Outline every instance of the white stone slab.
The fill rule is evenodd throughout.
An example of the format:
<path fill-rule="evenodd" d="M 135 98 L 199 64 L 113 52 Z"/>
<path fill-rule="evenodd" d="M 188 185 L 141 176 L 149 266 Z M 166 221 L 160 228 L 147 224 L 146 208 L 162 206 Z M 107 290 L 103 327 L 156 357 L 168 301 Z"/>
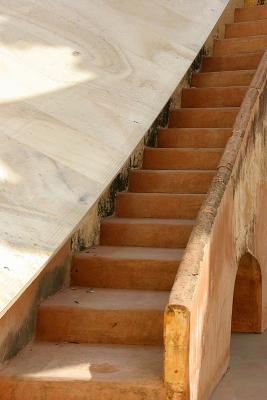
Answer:
<path fill-rule="evenodd" d="M 0 316 L 41 270 L 59 247 L 68 237 L 88 210 L 115 176 L 161 110 L 193 61 L 229 0 L 14 0 L 0 0 Z"/>

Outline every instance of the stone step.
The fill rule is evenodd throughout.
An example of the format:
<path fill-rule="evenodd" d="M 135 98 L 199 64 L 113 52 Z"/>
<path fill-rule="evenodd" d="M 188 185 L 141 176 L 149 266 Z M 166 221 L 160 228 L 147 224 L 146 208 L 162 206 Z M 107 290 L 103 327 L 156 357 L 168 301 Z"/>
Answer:
<path fill-rule="evenodd" d="M 232 56 L 216 57 L 203 57 L 202 61 L 201 70 L 203 72 L 235 71 L 244 70 L 255 70 L 257 67 L 262 57 L 263 52 L 258 52 L 254 53 L 242 54 Z"/>
<path fill-rule="evenodd" d="M 165 219 L 170 218 L 195 219 L 205 197 L 203 194 L 175 194 L 153 193 L 137 193 L 126 192 L 122 193 L 118 193 L 116 197 L 116 216 L 123 218 L 160 218 Z"/>
<path fill-rule="evenodd" d="M 185 148 L 181 149 L 175 148 L 161 148 L 145 147 L 144 151 L 143 166 L 144 169 L 169 170 L 199 170 L 209 170 L 216 169 L 223 153 L 223 149 L 211 148 L 205 149 L 207 148 Z"/>
<path fill-rule="evenodd" d="M 267 47 L 267 35 L 260 36 L 250 36 L 242 38 L 234 38 L 230 39 L 216 40 L 214 46 L 214 51 L 213 55 L 218 57 L 221 56 L 233 56 L 239 54 L 245 54 L 259 52 L 264 52 Z"/>
<path fill-rule="evenodd" d="M 215 170 L 207 171 L 203 171 L 199 170 L 195 171 L 171 170 L 141 170 L 135 169 L 130 171 L 129 180 L 129 189 L 131 192 L 160 193 L 170 193 L 191 194 L 189 193 L 198 194 L 203 194 L 207 193 L 208 189 L 215 174 Z"/>
<path fill-rule="evenodd" d="M 128 344 L 155 345 L 162 344 L 163 334 L 163 317 L 164 309 L 168 301 L 169 293 L 164 291 L 150 291 L 119 289 L 107 289 L 99 288 L 95 289 L 83 287 L 72 287 L 60 291 L 55 295 L 43 302 L 40 307 L 37 317 L 36 334 L 37 340 L 60 342 L 91 343 Z"/>
<path fill-rule="evenodd" d="M 239 107 L 224 107 L 220 108 L 187 108 L 177 109 L 170 112 L 169 121 L 169 128 L 228 128 L 232 128 L 239 110 Z"/>
<path fill-rule="evenodd" d="M 186 246 L 195 222 L 194 220 L 170 219 L 134 218 L 122 218 L 110 217 L 104 219 L 101 224 L 100 233 L 100 245 L 125 246 L 155 247 L 166 248 L 183 248 Z"/>
<path fill-rule="evenodd" d="M 91 287 L 121 289 L 162 290 L 160 291 L 171 290 L 183 253 L 182 249 L 151 248 L 149 247 L 130 247 L 96 246 L 74 255 L 72 265 L 72 284 L 74 285 Z"/>
<path fill-rule="evenodd" d="M 83 400 L 88 399 L 107 400 L 122 400 L 128 398 L 132 400 L 165 400 L 162 376 L 162 365 L 163 351 L 161 346 L 138 346 L 98 345 L 36 342 L 29 345 L 14 359 L 8 362 L 0 372 L 0 386 L 1 400 Z"/>
<path fill-rule="evenodd" d="M 224 148 L 228 140 L 232 134 L 232 128 L 166 128 L 164 129 L 160 129 L 158 133 L 158 148 L 171 148 L 169 147 L 178 148 Z"/>
<path fill-rule="evenodd" d="M 227 25 L 226 26 L 225 33 L 225 37 L 228 38 L 246 37 L 250 36 L 254 36 L 267 35 L 267 19 L 265 20 L 254 21 L 244 22 L 235 23 Z"/>
<path fill-rule="evenodd" d="M 233 86 L 231 87 L 224 87 L 202 88 L 187 88 L 183 89 L 182 94 L 181 103 L 181 107 L 198 107 L 196 108 L 205 107 L 238 107 L 240 106 L 247 91 L 247 86 Z"/>
<path fill-rule="evenodd" d="M 230 71 L 208 72 L 200 72 L 192 74 L 191 87 L 214 87 L 243 86 L 247 86 L 250 84 L 256 70 L 240 70 L 238 71 Z"/>
<path fill-rule="evenodd" d="M 265 19 L 267 18 L 267 5 L 263 5 L 261 6 L 257 6 L 241 8 L 237 8 L 235 11 L 235 22 L 255 21 Z"/>

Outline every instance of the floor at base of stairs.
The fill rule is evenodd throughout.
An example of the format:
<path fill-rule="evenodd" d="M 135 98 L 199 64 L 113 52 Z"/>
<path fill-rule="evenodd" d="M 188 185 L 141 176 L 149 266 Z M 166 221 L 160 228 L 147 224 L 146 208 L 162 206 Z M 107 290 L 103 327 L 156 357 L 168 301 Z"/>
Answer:
<path fill-rule="evenodd" d="M 267 382 L 266 378 L 267 374 L 267 331 L 262 334 L 233 334 L 231 341 L 231 355 L 230 366 L 221 382 L 220 382 L 211 399 L 212 400 L 266 400 L 267 396 Z"/>

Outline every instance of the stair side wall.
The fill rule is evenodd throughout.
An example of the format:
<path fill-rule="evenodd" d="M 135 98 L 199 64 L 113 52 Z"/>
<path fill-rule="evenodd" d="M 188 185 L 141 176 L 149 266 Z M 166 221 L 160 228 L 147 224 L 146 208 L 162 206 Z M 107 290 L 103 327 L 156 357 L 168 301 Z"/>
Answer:
<path fill-rule="evenodd" d="M 230 140 L 218 169 L 218 174 L 209 192 L 208 199 L 200 212 L 204 217 L 199 220 L 188 245 L 190 250 L 181 264 L 171 298 L 170 305 L 184 308 L 190 313 L 189 356 L 188 374 L 189 390 L 187 398 L 191 400 L 207 400 L 226 370 L 229 362 L 231 329 L 232 308 L 235 280 L 240 259 L 247 251 L 257 260 L 261 268 L 262 280 L 262 313 L 261 330 L 267 329 L 267 258 L 266 251 L 267 229 L 267 212 L 266 208 L 267 194 L 267 129 L 267 52 L 263 58 L 244 101 L 235 125 L 233 136 Z M 222 194 L 217 207 L 213 206 Z"/>

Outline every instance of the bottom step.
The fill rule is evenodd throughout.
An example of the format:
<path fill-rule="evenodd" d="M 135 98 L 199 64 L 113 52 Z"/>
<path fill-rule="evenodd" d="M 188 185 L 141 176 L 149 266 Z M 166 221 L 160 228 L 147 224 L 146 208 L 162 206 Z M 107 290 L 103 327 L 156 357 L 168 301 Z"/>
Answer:
<path fill-rule="evenodd" d="M 37 342 L 27 346 L 19 355 L 1 368 L 0 375 L 0 400 L 108 400 L 161 400 L 165 399 L 162 378 L 162 348 L 151 346 L 110 346 L 94 345 L 42 343 Z"/>

